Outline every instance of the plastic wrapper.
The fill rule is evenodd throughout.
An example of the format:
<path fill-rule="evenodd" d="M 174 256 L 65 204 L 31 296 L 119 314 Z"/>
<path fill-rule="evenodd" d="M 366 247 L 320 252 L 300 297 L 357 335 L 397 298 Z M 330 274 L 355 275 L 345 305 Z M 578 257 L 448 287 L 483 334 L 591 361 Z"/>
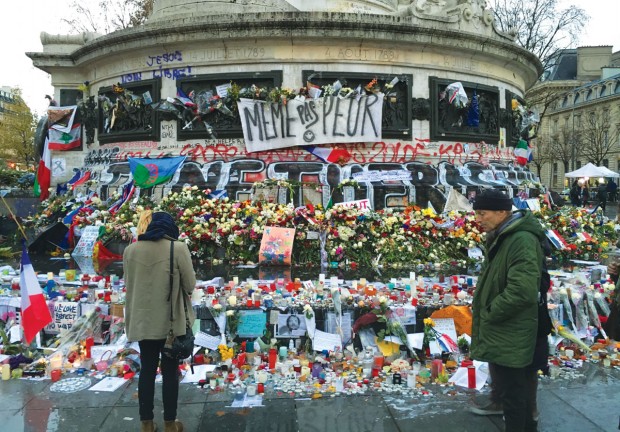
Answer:
<path fill-rule="evenodd" d="M 565 314 L 568 318 L 570 323 L 573 330 L 574 331 L 576 331 L 577 327 L 576 327 L 574 318 L 573 317 L 571 305 L 566 290 L 561 290 L 559 294 L 561 304 L 563 305 Z"/>
<path fill-rule="evenodd" d="M 465 91 L 461 82 L 456 82 L 447 86 L 445 91 L 448 102 L 460 108 L 466 107 L 468 103 L 468 97 Z"/>
<path fill-rule="evenodd" d="M 593 295 L 594 301 L 596 305 L 598 305 L 603 314 L 608 317 L 610 315 L 611 311 L 609 306 L 605 300 L 604 296 L 600 293 L 596 292 Z"/>

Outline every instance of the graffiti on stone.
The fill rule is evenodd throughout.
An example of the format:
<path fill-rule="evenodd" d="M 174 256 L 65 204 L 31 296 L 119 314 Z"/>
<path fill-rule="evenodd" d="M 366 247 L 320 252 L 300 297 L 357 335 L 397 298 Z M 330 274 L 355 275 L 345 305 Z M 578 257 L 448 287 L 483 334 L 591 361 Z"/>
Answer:
<path fill-rule="evenodd" d="M 430 203 L 437 209 L 443 208 L 450 189 L 454 188 L 465 195 L 474 190 L 487 187 L 503 188 L 512 196 L 523 181 L 536 181 L 532 173 L 510 163 L 499 162 L 509 158 L 510 149 L 500 149 L 482 144 L 441 143 L 434 145 L 418 139 L 415 143 L 385 142 L 348 144 L 347 148 L 353 159 L 344 166 L 318 161 L 312 154 L 299 147 L 255 153 L 246 153 L 242 140 L 231 140 L 223 142 L 183 144 L 175 148 L 163 149 L 161 144 L 149 141 L 113 144 L 103 149 L 93 150 L 85 157 L 85 168 L 91 170 L 98 183 L 100 195 L 104 199 L 131 180 L 127 157 L 147 157 L 156 158 L 181 154 L 189 157 L 171 183 L 154 188 L 150 193 L 157 197 L 181 189 L 186 185 L 195 185 L 202 189 L 225 190 L 231 199 L 250 199 L 254 182 L 269 179 L 285 179 L 296 185 L 292 194 L 277 194 L 276 199 L 283 203 L 291 202 L 297 207 L 309 202 L 327 204 L 331 198 L 335 202 L 341 202 L 367 199 L 375 210 L 402 207 L 413 204 L 424 206 Z M 343 180 L 360 177 L 359 188 L 336 188 Z M 433 164 L 428 162 L 428 155 L 437 161 Z M 425 155 L 423 160 L 416 160 L 421 154 Z M 404 177 L 403 172 L 411 173 Z"/>

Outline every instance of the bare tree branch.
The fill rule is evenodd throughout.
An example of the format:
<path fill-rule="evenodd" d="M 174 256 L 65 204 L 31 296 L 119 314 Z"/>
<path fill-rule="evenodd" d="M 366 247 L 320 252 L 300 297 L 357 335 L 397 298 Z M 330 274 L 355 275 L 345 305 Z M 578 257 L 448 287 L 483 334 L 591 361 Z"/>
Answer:
<path fill-rule="evenodd" d="M 144 23 L 152 11 L 154 0 L 104 0 L 94 1 L 74 0 L 70 6 L 74 12 L 69 17 L 61 20 L 69 25 L 71 33 L 94 32 L 104 34 L 123 29 L 140 25 Z"/>
<path fill-rule="evenodd" d="M 545 71 L 553 67 L 561 50 L 574 46 L 577 43 L 580 31 L 587 22 L 589 17 L 584 10 L 573 5 L 559 11 L 558 0 L 489 0 L 489 4 L 493 9 L 497 27 L 504 32 L 516 31 L 516 43 L 540 58 Z"/>

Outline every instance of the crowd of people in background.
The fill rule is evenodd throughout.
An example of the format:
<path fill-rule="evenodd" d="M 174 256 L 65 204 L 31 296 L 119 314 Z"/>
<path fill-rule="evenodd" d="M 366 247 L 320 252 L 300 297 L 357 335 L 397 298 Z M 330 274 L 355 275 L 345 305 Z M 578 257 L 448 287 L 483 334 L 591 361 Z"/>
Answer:
<path fill-rule="evenodd" d="M 617 192 L 618 186 L 616 182 L 612 179 L 606 182 L 604 179 L 599 180 L 599 185 L 591 193 L 588 183 L 585 179 L 580 179 L 578 180 L 574 180 L 569 193 L 569 198 L 572 206 L 588 207 L 589 204 L 594 203 L 604 211 L 606 210 L 607 202 L 615 202 L 617 198 Z"/>

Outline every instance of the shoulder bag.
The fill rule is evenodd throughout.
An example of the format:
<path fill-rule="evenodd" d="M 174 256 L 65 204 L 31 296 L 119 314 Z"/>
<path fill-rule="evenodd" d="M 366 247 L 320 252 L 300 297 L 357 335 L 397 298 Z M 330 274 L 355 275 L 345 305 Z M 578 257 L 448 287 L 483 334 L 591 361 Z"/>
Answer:
<path fill-rule="evenodd" d="M 174 242 L 171 240 L 170 247 L 170 291 L 169 295 L 170 307 L 170 330 L 163 349 L 164 354 L 169 357 L 178 360 L 182 360 L 192 355 L 194 347 L 194 337 L 191 325 L 188 319 L 186 296 L 182 291 L 181 294 L 184 305 L 186 320 L 186 331 L 185 335 L 179 336 L 175 336 L 173 330 L 173 312 L 172 301 L 173 279 L 173 260 Z"/>

